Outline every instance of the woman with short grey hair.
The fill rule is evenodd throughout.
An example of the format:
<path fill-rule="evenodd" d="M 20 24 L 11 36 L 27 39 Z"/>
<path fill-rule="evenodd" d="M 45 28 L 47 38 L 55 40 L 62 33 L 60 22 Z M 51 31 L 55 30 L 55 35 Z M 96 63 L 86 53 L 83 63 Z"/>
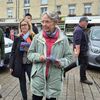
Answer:
<path fill-rule="evenodd" d="M 32 94 L 32 100 L 42 100 L 43 96 L 47 97 L 46 98 L 46 100 L 57 100 L 58 96 L 60 95 L 61 89 L 62 79 L 63 71 L 64 67 L 68 66 L 71 63 L 72 59 L 72 53 L 69 46 L 68 40 L 66 37 L 57 26 L 57 24 L 59 16 L 54 12 L 44 12 L 42 16 L 42 23 L 41 21 L 42 26 L 42 30 L 39 34 L 35 35 L 34 40 L 33 38 L 32 43 L 29 49 L 28 54 L 28 59 L 33 62 L 33 64 L 31 74 L 31 80 Z"/>

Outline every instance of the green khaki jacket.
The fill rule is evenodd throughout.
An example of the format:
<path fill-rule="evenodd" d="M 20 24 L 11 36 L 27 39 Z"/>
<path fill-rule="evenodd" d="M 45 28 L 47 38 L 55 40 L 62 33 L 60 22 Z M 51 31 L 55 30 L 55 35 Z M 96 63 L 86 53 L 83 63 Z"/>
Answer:
<path fill-rule="evenodd" d="M 45 40 L 42 34 L 42 32 L 38 33 L 40 34 L 35 35 L 35 37 L 34 37 L 28 52 L 28 59 L 33 62 L 33 64 L 31 74 L 31 83 L 32 93 L 39 96 L 46 96 L 48 98 L 57 98 L 60 94 L 61 90 L 62 80 L 63 71 L 64 67 L 67 67 L 72 61 L 72 51 L 70 49 L 67 37 L 63 34 L 65 33 L 60 33 L 59 36 L 58 40 L 55 43 L 52 48 L 51 55 L 52 55 L 58 59 L 61 65 L 59 69 L 54 63 L 50 64 L 49 75 L 47 79 L 46 78 L 46 63 L 41 63 L 39 59 L 41 55 L 44 55 L 46 58 L 46 45 Z"/>
<path fill-rule="evenodd" d="M 0 59 L 4 59 L 4 35 L 2 29 L 0 29 Z"/>

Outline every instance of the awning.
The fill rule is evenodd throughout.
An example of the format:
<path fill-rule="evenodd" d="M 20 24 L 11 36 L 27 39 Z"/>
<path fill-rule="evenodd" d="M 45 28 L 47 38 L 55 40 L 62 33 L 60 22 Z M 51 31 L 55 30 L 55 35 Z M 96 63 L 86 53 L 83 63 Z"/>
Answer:
<path fill-rule="evenodd" d="M 81 17 L 82 16 L 78 17 L 66 17 L 65 20 L 65 24 L 78 24 Z M 87 16 L 89 20 L 92 20 L 90 21 L 88 22 L 91 23 L 100 24 L 100 16 Z"/>

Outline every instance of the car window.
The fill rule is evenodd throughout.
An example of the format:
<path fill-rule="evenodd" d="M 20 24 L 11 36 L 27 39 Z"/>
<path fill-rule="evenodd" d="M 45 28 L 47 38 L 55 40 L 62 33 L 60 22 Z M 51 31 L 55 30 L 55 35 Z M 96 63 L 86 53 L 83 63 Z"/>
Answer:
<path fill-rule="evenodd" d="M 100 40 L 100 29 L 95 29 L 92 31 L 91 38 L 95 40 Z"/>

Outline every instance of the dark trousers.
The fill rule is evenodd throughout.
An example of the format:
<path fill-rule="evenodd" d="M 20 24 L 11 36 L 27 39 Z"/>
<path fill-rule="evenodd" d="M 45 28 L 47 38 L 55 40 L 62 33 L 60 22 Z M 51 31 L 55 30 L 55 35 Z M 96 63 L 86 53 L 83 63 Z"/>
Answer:
<path fill-rule="evenodd" d="M 32 96 L 32 100 L 42 100 L 43 98 L 43 96 L 37 96 L 33 94 Z M 56 98 L 49 98 L 51 99 L 46 98 L 46 100 L 56 100 Z"/>
<path fill-rule="evenodd" d="M 22 75 L 19 79 L 20 87 L 23 99 L 23 100 L 27 100 L 27 92 L 26 81 L 26 77 L 25 73 L 27 73 L 29 80 L 30 82 L 30 77 L 31 69 L 32 65 L 27 64 L 23 64 Z"/>
<path fill-rule="evenodd" d="M 83 81 L 87 79 L 86 76 L 86 71 L 88 64 L 88 58 L 87 54 L 81 54 L 83 55 L 79 55 L 79 59 L 80 67 L 80 80 Z"/>
<path fill-rule="evenodd" d="M 79 54 L 78 61 L 79 59 L 80 69 L 80 80 L 86 80 L 87 79 L 86 76 L 86 71 L 88 63 L 88 58 L 87 54 L 81 54 L 80 56 Z M 76 67 L 77 67 L 76 62 L 74 62 L 72 63 L 64 69 L 64 76 L 65 78 L 65 73 L 70 70 Z"/>

